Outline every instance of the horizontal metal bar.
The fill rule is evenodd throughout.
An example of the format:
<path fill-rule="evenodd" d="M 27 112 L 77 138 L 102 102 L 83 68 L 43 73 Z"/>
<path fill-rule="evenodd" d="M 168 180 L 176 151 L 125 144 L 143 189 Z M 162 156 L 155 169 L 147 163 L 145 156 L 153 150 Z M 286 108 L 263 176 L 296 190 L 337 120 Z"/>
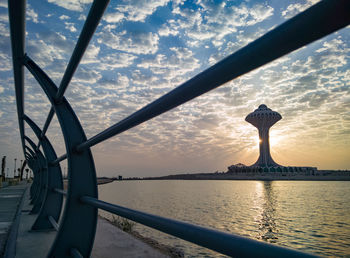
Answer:
<path fill-rule="evenodd" d="M 214 230 L 184 222 L 172 219 L 162 217 L 112 204 L 91 197 L 85 196 L 79 199 L 84 203 L 118 215 L 142 224 L 166 233 L 210 249 L 226 255 L 237 257 L 245 257 L 249 256 L 254 257 L 314 257 L 314 256 L 285 248 L 250 239 L 243 237 Z"/>
<path fill-rule="evenodd" d="M 55 112 L 53 107 L 52 106 L 47 117 L 46 121 L 42 130 L 42 132 L 38 143 L 37 148 L 40 148 L 41 143 L 41 139 L 43 139 L 52 120 L 53 116 Z"/>
<path fill-rule="evenodd" d="M 58 224 L 52 216 L 48 216 L 48 218 L 51 224 L 55 229 L 57 232 L 59 228 L 59 225 Z"/>
<path fill-rule="evenodd" d="M 81 151 L 86 148 L 90 147 L 140 124 L 186 102 L 207 92 L 231 80 L 295 50 L 350 24 L 350 1 L 346 0 L 327 0 L 319 3 L 293 18 L 289 20 L 243 48 L 183 84 L 175 89 L 131 115 L 81 144 L 76 147 L 76 151 Z"/>
<path fill-rule="evenodd" d="M 60 162 L 66 159 L 67 158 L 67 154 L 65 154 L 59 157 L 55 160 L 49 163 L 49 165 L 53 166 L 58 164 Z"/>
<path fill-rule="evenodd" d="M 92 37 L 107 6 L 110 0 L 95 0 L 92 5 L 78 40 L 63 77 L 61 82 L 55 99 L 57 101 L 61 100 L 68 85 L 71 80 L 76 69 L 79 64 L 82 57 Z"/>
<path fill-rule="evenodd" d="M 76 248 L 71 248 L 70 251 L 70 255 L 75 258 L 83 258 L 83 257 L 80 253 Z"/>
<path fill-rule="evenodd" d="M 61 194 L 65 196 L 67 196 L 67 191 L 61 190 L 63 189 L 54 188 L 53 191 L 57 193 Z"/>

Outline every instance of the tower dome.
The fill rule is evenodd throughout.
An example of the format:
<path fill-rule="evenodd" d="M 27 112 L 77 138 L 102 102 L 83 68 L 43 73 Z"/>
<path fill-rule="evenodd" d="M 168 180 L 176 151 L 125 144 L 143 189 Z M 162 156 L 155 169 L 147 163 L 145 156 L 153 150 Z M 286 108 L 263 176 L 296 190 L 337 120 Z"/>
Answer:
<path fill-rule="evenodd" d="M 255 111 L 251 113 L 246 116 L 245 120 L 250 123 L 258 129 L 259 133 L 259 147 L 260 155 L 257 161 L 253 166 L 269 167 L 274 166 L 280 166 L 275 162 L 274 162 L 270 154 L 269 139 L 269 131 L 270 127 L 283 118 L 279 113 L 268 108 L 265 104 L 261 104 Z"/>

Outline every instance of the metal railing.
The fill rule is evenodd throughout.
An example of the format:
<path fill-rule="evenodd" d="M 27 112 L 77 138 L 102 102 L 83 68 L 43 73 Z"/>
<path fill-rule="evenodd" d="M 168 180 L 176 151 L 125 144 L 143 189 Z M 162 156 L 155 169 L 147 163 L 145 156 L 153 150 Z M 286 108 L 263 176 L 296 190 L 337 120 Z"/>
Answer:
<path fill-rule="evenodd" d="M 279 257 L 310 256 L 309 255 L 281 247 L 171 219 L 165 218 L 115 205 L 98 200 L 96 173 L 90 147 L 95 145 L 140 124 L 228 82 L 233 79 L 344 27 L 350 23 L 350 0 L 324 0 L 291 19 L 179 86 L 173 90 L 90 139 L 86 138 L 84 131 L 74 111 L 64 96 L 66 90 L 104 12 L 108 4 L 109 0 L 94 0 L 59 87 L 58 88 L 39 66 L 25 52 L 25 0 L 9 0 L 8 4 L 13 61 L 14 79 L 19 126 L 23 152 L 27 163 L 34 173 L 34 180 L 30 190 L 33 206 L 31 213 L 38 214 L 31 230 L 57 230 L 56 237 L 47 257 L 89 257 L 93 246 L 97 220 L 97 210 L 101 209 L 118 215 L 180 238 L 230 256 Z M 51 104 L 51 108 L 42 131 L 24 111 L 24 66 L 30 71 L 45 93 Z M 63 134 L 67 153 L 58 158 L 54 149 L 45 135 L 54 115 L 56 114 Z M 68 164 L 68 189 L 64 192 L 60 162 L 66 159 Z M 37 145 L 25 133 L 25 122 L 32 129 L 38 140 Z M 64 196 L 66 200 L 62 218 L 60 216 Z"/>

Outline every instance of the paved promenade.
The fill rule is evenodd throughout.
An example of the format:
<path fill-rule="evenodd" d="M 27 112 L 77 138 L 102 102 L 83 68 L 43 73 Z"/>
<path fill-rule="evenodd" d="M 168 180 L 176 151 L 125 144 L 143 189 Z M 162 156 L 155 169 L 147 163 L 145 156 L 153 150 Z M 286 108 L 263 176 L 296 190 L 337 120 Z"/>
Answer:
<path fill-rule="evenodd" d="M 11 253 L 11 251 L 14 251 L 17 231 L 16 230 L 16 222 L 19 222 L 19 216 L 17 216 L 17 212 L 21 205 L 22 198 L 29 184 L 24 183 L 14 186 L 8 186 L 0 189 L 0 257 L 4 256 L 5 249 L 7 253 Z"/>
<path fill-rule="evenodd" d="M 29 195 L 29 184 L 22 183 L 18 185 L 0 188 L 0 246 L 1 250 L 0 257 L 4 256 L 5 248 L 13 250 L 8 257 L 30 258 L 35 257 L 46 257 L 49 250 L 56 235 L 56 231 L 36 232 L 31 231 L 31 227 L 36 219 L 36 215 L 28 214 L 32 207 L 30 204 Z M 91 257 L 153 257 L 158 258 L 169 257 L 145 243 L 114 226 L 107 221 L 99 217 L 95 239 Z M 11 228 L 15 228 L 12 232 Z M 25 191 L 27 187 L 28 191 Z"/>

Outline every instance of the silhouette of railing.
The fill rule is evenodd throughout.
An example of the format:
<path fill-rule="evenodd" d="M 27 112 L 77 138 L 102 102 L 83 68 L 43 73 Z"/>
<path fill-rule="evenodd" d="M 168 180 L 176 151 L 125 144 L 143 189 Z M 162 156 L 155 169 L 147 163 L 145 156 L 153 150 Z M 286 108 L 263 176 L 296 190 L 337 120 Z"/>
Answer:
<path fill-rule="evenodd" d="M 234 235 L 126 208 L 98 200 L 96 172 L 90 147 L 140 124 L 211 90 L 233 79 L 350 24 L 350 0 L 325 0 L 315 5 L 267 33 L 263 36 L 194 77 L 168 93 L 90 139 L 86 138 L 84 131 L 74 111 L 64 96 L 66 90 L 97 26 L 109 1 L 105 0 L 94 0 L 59 87 L 57 87 L 45 73 L 25 52 L 25 0 L 9 0 L 8 4 L 13 61 L 14 78 L 20 135 L 22 142 L 22 148 L 28 165 L 34 173 L 34 179 L 30 191 L 33 206 L 32 213 L 38 215 L 32 227 L 33 230 L 57 230 L 57 235 L 47 256 L 52 257 L 72 256 L 77 257 L 90 257 L 96 229 L 98 209 L 102 209 L 188 241 L 230 256 L 280 257 L 309 256 L 309 255 L 292 250 Z M 24 66 L 28 69 L 45 92 L 51 104 L 51 108 L 42 131 L 24 111 Z M 45 135 L 55 113 L 63 133 L 67 153 L 58 158 L 54 149 Z M 68 165 L 68 187 L 66 192 L 63 188 L 62 173 L 59 163 L 67 158 Z M 28 124 L 38 139 L 38 145 L 25 134 L 24 123 Z M 60 219 L 63 197 L 66 198 L 63 214 Z"/>

